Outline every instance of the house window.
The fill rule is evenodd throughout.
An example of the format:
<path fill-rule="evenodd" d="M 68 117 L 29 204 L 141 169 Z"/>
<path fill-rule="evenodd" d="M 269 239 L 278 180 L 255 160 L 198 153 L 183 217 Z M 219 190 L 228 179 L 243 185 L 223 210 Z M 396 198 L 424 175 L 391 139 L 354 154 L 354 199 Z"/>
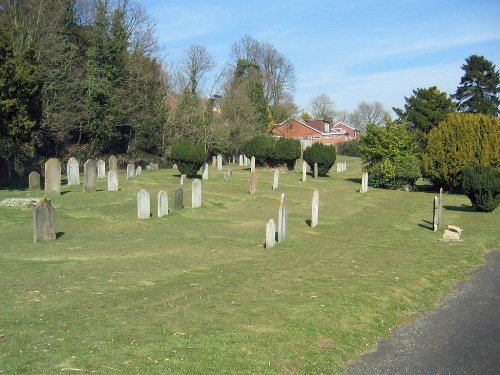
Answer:
<path fill-rule="evenodd" d="M 331 136 L 324 136 L 324 138 L 331 138 Z"/>
<path fill-rule="evenodd" d="M 320 139 L 320 136 L 314 136 L 314 139 Z"/>

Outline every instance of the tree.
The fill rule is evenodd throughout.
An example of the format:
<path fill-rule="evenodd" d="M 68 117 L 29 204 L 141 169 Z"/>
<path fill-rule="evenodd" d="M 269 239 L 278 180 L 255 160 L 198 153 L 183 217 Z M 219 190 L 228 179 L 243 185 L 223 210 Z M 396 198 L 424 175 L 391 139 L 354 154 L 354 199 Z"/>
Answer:
<path fill-rule="evenodd" d="M 334 102 L 328 94 L 322 93 L 312 98 L 310 105 L 313 117 L 319 119 L 319 118 L 326 119 L 332 119 L 335 113 L 334 108 Z"/>
<path fill-rule="evenodd" d="M 331 145 L 326 145 L 320 142 L 312 143 L 312 146 L 305 149 L 303 155 L 305 162 L 306 160 L 312 171 L 314 164 L 318 163 L 318 176 L 327 176 L 331 168 L 336 160 L 336 148 Z"/>
<path fill-rule="evenodd" d="M 500 91 L 500 74 L 493 63 L 482 56 L 472 55 L 465 59 L 466 63 L 461 67 L 465 72 L 455 93 L 452 97 L 457 103 L 458 111 L 466 113 L 477 113 L 494 116 L 498 116 L 500 101 L 499 97 Z"/>
<path fill-rule="evenodd" d="M 374 124 L 380 126 L 385 124 L 387 116 L 390 114 L 383 105 L 382 103 L 376 101 L 371 103 L 361 101 L 353 112 L 350 117 L 350 124 L 356 128 L 361 131 L 366 131 L 369 124 Z"/>
<path fill-rule="evenodd" d="M 181 64 L 181 68 L 184 75 L 184 82 L 186 82 L 188 87 L 193 94 L 201 95 L 200 89 L 201 90 L 205 82 L 206 76 L 211 70 L 215 68 L 217 64 L 205 46 L 199 45 L 190 45 L 184 52 Z"/>
<path fill-rule="evenodd" d="M 459 191 L 461 184 L 461 173 L 465 167 L 475 167 L 479 165 L 490 166 L 496 168 L 500 167 L 500 118 L 480 114 L 460 113 L 452 113 L 436 127 L 429 132 L 426 146 L 422 154 L 423 171 L 425 176 L 437 187 Z"/>

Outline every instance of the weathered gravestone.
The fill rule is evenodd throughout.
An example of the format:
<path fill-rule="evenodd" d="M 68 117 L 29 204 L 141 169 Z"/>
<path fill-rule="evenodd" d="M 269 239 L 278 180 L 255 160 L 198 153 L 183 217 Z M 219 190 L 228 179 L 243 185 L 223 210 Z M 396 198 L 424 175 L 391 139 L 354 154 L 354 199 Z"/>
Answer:
<path fill-rule="evenodd" d="M 75 185 L 80 185 L 80 179 L 79 164 L 78 160 L 73 157 L 72 157 L 68 160 L 67 165 L 67 178 L 68 186 Z"/>
<path fill-rule="evenodd" d="M 142 168 L 141 166 L 137 166 L 135 174 L 137 175 L 135 176 L 139 176 L 142 175 Z"/>
<path fill-rule="evenodd" d="M 101 159 L 97 161 L 97 177 L 98 179 L 102 179 L 106 177 L 105 166 L 105 161 Z"/>
<path fill-rule="evenodd" d="M 217 165 L 217 156 L 212 156 L 212 167 L 216 167 Z"/>
<path fill-rule="evenodd" d="M 251 171 L 250 188 L 249 193 L 253 195 L 254 194 L 256 193 L 257 187 L 257 175 L 255 171 L 253 171 L 252 173 Z"/>
<path fill-rule="evenodd" d="M 197 208 L 201 207 L 202 194 L 201 187 L 201 181 L 198 179 L 194 179 L 192 183 L 192 208 Z"/>
<path fill-rule="evenodd" d="M 118 191 L 119 189 L 117 172 L 114 170 L 110 170 L 108 173 L 108 191 Z"/>
<path fill-rule="evenodd" d="M 438 229 L 440 219 L 439 216 L 439 200 L 437 196 L 436 196 L 433 201 L 433 231 L 437 231 Z"/>
<path fill-rule="evenodd" d="M 366 193 L 368 190 L 368 173 L 369 172 L 365 171 L 362 174 L 362 184 L 360 192 L 362 193 Z"/>
<path fill-rule="evenodd" d="M 179 187 L 175 189 L 174 204 L 175 209 L 182 209 L 184 208 L 184 204 L 183 189 Z"/>
<path fill-rule="evenodd" d="M 303 161 L 302 168 L 302 181 L 306 181 L 307 175 L 307 169 L 308 167 L 307 162 Z"/>
<path fill-rule="evenodd" d="M 52 205 L 50 199 L 42 198 L 38 203 L 33 209 L 33 226 L 34 242 L 40 242 L 52 240 L 56 239 L 55 224 L 55 209 Z"/>
<path fill-rule="evenodd" d="M 229 181 L 232 174 L 230 170 L 226 171 L 228 172 L 224 172 L 223 177 L 224 175 L 224 180 L 227 181 Z"/>
<path fill-rule="evenodd" d="M 131 179 L 134 178 L 135 172 L 135 165 L 132 163 L 131 163 L 127 165 L 127 179 Z"/>
<path fill-rule="evenodd" d="M 245 154 L 244 157 L 244 167 L 248 166 L 248 162 L 249 162 L 248 158 Z"/>
<path fill-rule="evenodd" d="M 311 227 L 315 227 L 318 225 L 319 219 L 319 194 L 318 190 L 315 190 L 313 194 L 312 203 L 312 210 Z"/>
<path fill-rule="evenodd" d="M 117 164 L 117 160 L 116 156 L 112 155 L 109 158 L 109 169 L 110 171 L 113 170 L 117 172 L 118 170 Z"/>
<path fill-rule="evenodd" d="M 276 242 L 276 227 L 274 219 L 270 219 L 266 225 L 266 242 L 265 246 L 267 249 L 272 248 L 275 246 Z"/>
<path fill-rule="evenodd" d="M 279 210 L 278 225 L 278 243 L 282 243 L 285 242 L 287 234 L 287 205 L 285 193 L 283 193 L 281 197 Z"/>
<path fill-rule="evenodd" d="M 180 179 L 180 185 L 184 185 L 187 181 L 187 175 L 185 174 L 181 174 Z"/>
<path fill-rule="evenodd" d="M 168 216 L 168 196 L 166 192 L 162 190 L 158 194 L 158 217 Z"/>
<path fill-rule="evenodd" d="M 45 164 L 45 194 L 60 194 L 61 186 L 61 164 L 59 160 L 55 158 L 50 158 Z"/>
<path fill-rule="evenodd" d="M 150 192 L 145 189 L 141 189 L 137 195 L 137 199 L 138 217 L 140 219 L 149 219 L 150 217 Z"/>
<path fill-rule="evenodd" d="M 208 163 L 204 162 L 206 163 L 203 163 L 202 170 L 202 179 L 204 180 L 208 180 L 208 175 L 209 175 L 208 168 L 208 166 L 209 168 Z"/>
<path fill-rule="evenodd" d="M 83 190 L 86 192 L 93 191 L 95 188 L 95 176 L 96 172 L 95 161 L 91 159 L 88 159 L 84 164 L 83 186 Z"/>
<path fill-rule="evenodd" d="M 318 163 L 314 163 L 314 168 L 313 166 L 314 174 L 314 178 L 317 179 L 318 177 Z"/>
<path fill-rule="evenodd" d="M 440 241 L 449 242 L 453 242 L 464 241 L 460 238 L 462 231 L 462 229 L 457 226 L 452 225 L 448 225 L 448 228 L 444 231 L 442 240 Z"/>
<path fill-rule="evenodd" d="M 239 157 L 239 166 L 242 167 L 244 166 L 243 157 L 244 156 L 240 154 Z"/>
<path fill-rule="evenodd" d="M 217 170 L 220 171 L 222 170 L 223 163 L 222 160 L 222 155 L 217 155 Z"/>
<path fill-rule="evenodd" d="M 250 160 L 250 171 L 253 172 L 255 171 L 255 158 L 253 155 Z"/>
<path fill-rule="evenodd" d="M 279 171 L 280 170 L 276 169 L 274 170 L 273 183 L 272 189 L 274 190 L 278 188 L 279 182 Z"/>
<path fill-rule="evenodd" d="M 29 174 L 29 190 L 40 190 L 41 186 L 40 185 L 40 175 L 38 172 L 34 171 Z"/>

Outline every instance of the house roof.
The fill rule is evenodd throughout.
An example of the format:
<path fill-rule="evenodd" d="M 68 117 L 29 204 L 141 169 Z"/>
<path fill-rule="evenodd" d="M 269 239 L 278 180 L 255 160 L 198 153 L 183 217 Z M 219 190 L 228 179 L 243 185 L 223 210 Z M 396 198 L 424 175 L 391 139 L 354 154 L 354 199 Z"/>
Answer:
<path fill-rule="evenodd" d="M 315 120 L 311 125 L 309 121 L 306 122 L 301 120 L 295 119 L 287 119 L 281 123 L 274 126 L 274 129 L 278 128 L 283 125 L 284 125 L 288 122 L 292 121 L 296 122 L 301 125 L 306 127 L 315 132 L 321 135 L 341 135 L 345 133 L 333 129 L 329 132 L 324 132 L 324 121 L 322 120 Z"/>

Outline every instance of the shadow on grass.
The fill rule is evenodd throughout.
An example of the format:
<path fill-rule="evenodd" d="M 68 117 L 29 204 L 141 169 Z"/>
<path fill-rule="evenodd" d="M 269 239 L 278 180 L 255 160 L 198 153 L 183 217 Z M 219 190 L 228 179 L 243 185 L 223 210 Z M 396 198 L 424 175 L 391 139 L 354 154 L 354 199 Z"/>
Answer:
<path fill-rule="evenodd" d="M 346 181 L 353 182 L 357 184 L 361 184 L 362 180 L 361 178 L 347 178 Z"/>
<path fill-rule="evenodd" d="M 307 219 L 306 221 L 305 219 L 305 222 L 310 228 L 312 224 L 312 220 L 311 219 Z"/>
<path fill-rule="evenodd" d="M 427 229 L 432 231 L 434 230 L 432 222 L 427 220 L 422 220 L 424 224 L 418 224 L 419 227 Z"/>
<path fill-rule="evenodd" d="M 476 209 L 472 206 L 462 204 L 461 206 L 443 206 L 443 208 L 449 211 L 468 212 L 476 212 Z"/>
<path fill-rule="evenodd" d="M 65 235 L 65 232 L 57 232 L 56 235 L 56 239 L 58 239 Z"/>

